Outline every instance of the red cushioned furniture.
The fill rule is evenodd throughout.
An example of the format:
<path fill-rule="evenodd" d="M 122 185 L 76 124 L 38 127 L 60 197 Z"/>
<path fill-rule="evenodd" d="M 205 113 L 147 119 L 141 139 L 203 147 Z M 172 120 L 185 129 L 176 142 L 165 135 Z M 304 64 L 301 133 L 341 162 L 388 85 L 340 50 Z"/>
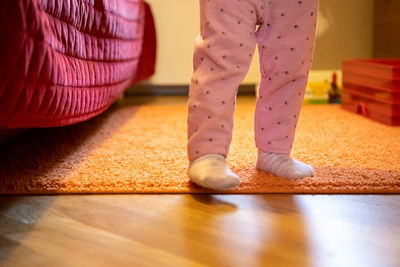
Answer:
<path fill-rule="evenodd" d="M 150 8 L 143 0 L 1 0 L 0 8 L 0 128 L 54 127 L 72 124 L 86 120 L 103 112 L 112 104 L 127 87 L 154 74 L 156 43 L 154 25 Z"/>

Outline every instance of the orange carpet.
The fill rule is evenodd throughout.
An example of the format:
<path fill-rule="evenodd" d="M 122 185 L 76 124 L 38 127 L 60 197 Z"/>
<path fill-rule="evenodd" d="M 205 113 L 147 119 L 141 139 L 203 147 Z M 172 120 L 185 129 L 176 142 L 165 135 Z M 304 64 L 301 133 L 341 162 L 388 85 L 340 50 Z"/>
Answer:
<path fill-rule="evenodd" d="M 78 193 L 208 193 L 216 191 L 202 189 L 190 183 L 186 175 L 186 105 L 154 105 L 114 107 L 101 116 L 81 124 L 60 128 L 32 130 L 0 147 L 0 194 L 55 194 Z M 255 170 L 254 164 L 256 152 L 253 139 L 253 104 L 239 102 L 235 116 L 236 124 L 229 159 L 229 165 L 243 180 L 241 186 L 226 193 L 400 193 L 400 127 L 390 127 L 369 120 L 343 110 L 338 106 L 304 106 L 301 114 L 292 156 L 314 166 L 316 170 L 316 176 L 300 180 L 288 180 Z"/>

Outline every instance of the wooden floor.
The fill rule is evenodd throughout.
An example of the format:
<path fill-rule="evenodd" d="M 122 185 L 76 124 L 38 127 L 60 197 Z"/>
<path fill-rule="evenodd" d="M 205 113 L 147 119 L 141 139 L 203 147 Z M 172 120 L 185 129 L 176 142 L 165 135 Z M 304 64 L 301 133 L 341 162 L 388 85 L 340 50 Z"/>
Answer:
<path fill-rule="evenodd" d="M 345 196 L 272 195 L 85 195 L 81 196 L 52 196 L 0 197 L 0 266 L 6 266 L 400 266 L 400 196 Z"/>
<path fill-rule="evenodd" d="M 76 195 L 72 196 L 0 196 L 0 266 L 246 266 L 400 266 L 400 195 L 211 195 Z M 242 98 L 238 101 L 254 101 L 253 98 Z M 174 97 L 161 103 L 174 103 Z M 135 100 L 123 104 L 138 104 Z"/>

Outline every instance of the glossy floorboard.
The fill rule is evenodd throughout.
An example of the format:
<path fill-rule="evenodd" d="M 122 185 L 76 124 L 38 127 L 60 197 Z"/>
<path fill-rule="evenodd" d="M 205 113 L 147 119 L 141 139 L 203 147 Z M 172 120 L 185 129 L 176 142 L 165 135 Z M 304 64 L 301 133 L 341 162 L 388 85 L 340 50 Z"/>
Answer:
<path fill-rule="evenodd" d="M 0 266 L 6 266 L 400 266 L 400 196 L 336 195 L 183 195 L 77 195 L 73 196 L 54 196 L 0 197 Z"/>

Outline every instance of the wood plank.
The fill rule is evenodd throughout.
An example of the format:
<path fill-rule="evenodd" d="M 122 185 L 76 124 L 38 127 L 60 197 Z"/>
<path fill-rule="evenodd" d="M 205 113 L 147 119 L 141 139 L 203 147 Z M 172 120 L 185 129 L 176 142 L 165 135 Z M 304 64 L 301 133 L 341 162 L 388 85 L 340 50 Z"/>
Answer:
<path fill-rule="evenodd" d="M 11 266 L 111 266 L 278 266 L 400 266 L 400 196 L 368 196 L 250 195 L 81 195 L 77 196 L 54 196 L 0 197 L 0 266 Z"/>

